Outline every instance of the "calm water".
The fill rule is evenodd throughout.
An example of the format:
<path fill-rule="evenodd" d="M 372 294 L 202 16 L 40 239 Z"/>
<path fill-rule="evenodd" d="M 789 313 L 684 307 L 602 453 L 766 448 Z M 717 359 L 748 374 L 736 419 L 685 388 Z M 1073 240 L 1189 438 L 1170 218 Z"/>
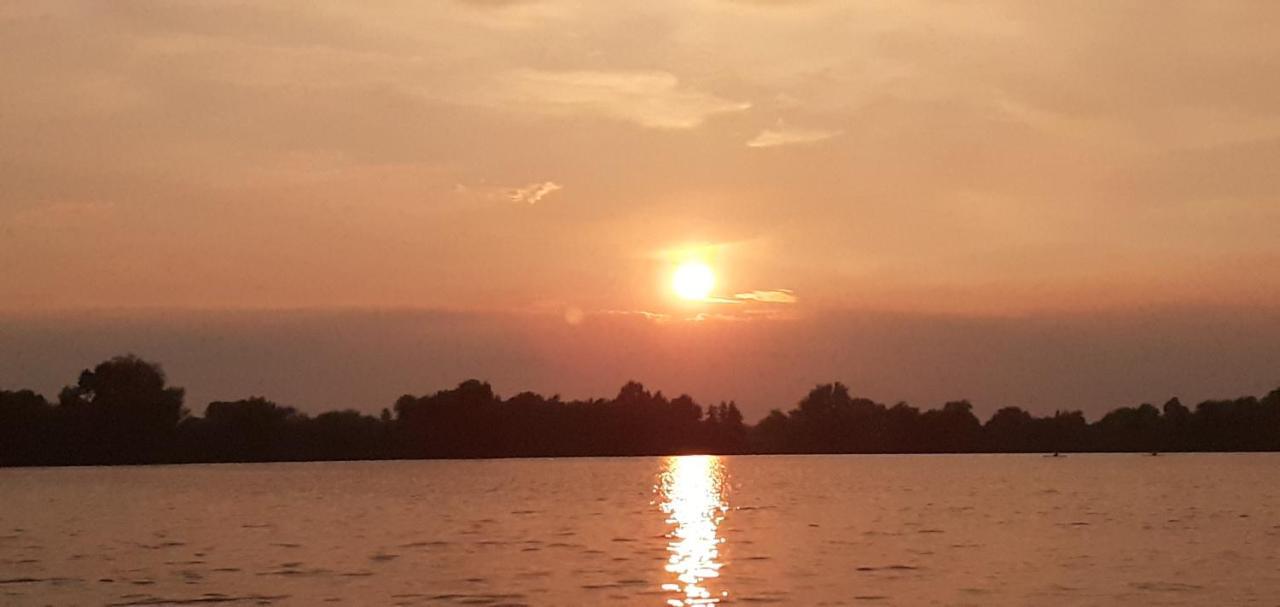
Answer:
<path fill-rule="evenodd" d="M 714 457 L 300 464 L 0 470 L 0 605 L 288 604 L 447 605 L 694 605 L 715 603 L 813 605 L 1277 605 L 1280 583 L 1280 455 L 1078 455 L 1057 459 L 1034 456 L 868 456 Z"/>

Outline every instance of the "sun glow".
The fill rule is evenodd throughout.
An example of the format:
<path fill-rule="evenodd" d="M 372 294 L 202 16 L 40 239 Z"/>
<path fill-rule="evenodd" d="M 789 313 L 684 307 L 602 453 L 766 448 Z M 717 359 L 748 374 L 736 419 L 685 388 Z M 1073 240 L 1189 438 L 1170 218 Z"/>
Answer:
<path fill-rule="evenodd" d="M 714 273 L 710 267 L 704 263 L 697 261 L 689 261 L 677 266 L 672 278 L 672 287 L 676 295 L 682 299 L 694 301 L 705 300 L 710 294 L 715 285 L 715 278 Z"/>

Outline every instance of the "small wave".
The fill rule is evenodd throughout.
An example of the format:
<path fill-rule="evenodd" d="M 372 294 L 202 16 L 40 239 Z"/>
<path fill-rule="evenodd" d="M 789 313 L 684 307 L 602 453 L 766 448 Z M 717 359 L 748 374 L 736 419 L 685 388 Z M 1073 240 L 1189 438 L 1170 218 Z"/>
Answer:
<path fill-rule="evenodd" d="M 215 594 L 207 594 L 199 597 L 189 598 L 167 598 L 150 596 L 122 602 L 108 603 L 106 607 L 134 607 L 154 605 L 184 605 L 247 602 L 253 602 L 258 604 L 271 603 L 288 598 L 291 595 L 250 595 L 238 596 Z"/>

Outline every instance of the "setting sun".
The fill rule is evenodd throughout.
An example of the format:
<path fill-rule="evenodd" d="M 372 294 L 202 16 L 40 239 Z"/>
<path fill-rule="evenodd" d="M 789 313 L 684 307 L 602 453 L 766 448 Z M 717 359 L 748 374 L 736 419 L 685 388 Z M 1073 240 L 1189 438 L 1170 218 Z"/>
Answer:
<path fill-rule="evenodd" d="M 691 261 L 680 265 L 673 274 L 672 287 L 676 295 L 682 299 L 689 300 L 704 300 L 711 292 L 715 284 L 715 277 L 711 268 L 703 262 Z"/>

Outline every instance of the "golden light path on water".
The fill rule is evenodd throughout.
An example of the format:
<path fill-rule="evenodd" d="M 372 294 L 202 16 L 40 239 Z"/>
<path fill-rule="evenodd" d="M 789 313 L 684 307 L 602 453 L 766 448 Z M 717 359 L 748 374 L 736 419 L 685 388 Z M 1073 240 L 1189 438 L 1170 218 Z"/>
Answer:
<path fill-rule="evenodd" d="M 674 528 L 669 533 L 669 557 L 664 570 L 674 575 L 675 582 L 663 584 L 663 590 L 678 594 L 679 598 L 669 598 L 666 603 L 672 607 L 681 607 L 716 604 L 729 594 L 720 588 L 719 580 L 721 567 L 720 548 L 725 540 L 718 535 L 718 528 L 727 510 L 723 462 L 717 456 L 679 456 L 666 458 L 660 481 L 661 509 L 668 517 L 666 522 Z"/>

